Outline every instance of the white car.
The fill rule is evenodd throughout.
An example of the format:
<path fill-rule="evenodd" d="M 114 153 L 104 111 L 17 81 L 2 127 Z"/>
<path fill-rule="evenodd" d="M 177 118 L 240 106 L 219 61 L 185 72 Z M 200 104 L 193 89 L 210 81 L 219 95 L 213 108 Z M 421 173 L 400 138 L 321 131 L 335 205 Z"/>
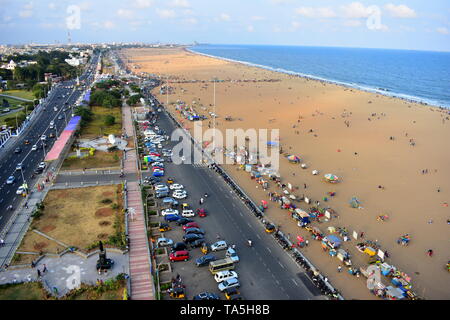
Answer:
<path fill-rule="evenodd" d="M 179 190 L 184 189 L 184 186 L 180 184 L 175 183 L 173 184 L 172 184 L 168 187 L 172 190 Z"/>
<path fill-rule="evenodd" d="M 19 171 L 23 169 L 23 164 L 22 163 L 18 163 L 16 166 L 16 171 Z"/>
<path fill-rule="evenodd" d="M 40 162 L 40 165 L 39 163 L 38 168 L 45 169 L 46 165 L 46 163 L 44 162 Z"/>
<path fill-rule="evenodd" d="M 179 211 L 174 209 L 165 209 L 161 211 L 161 215 L 163 216 L 168 215 L 178 215 Z"/>
<path fill-rule="evenodd" d="M 22 194 L 25 192 L 26 192 L 26 188 L 24 186 L 20 186 L 17 190 L 16 193 L 17 195 L 21 195 Z"/>
<path fill-rule="evenodd" d="M 223 281 L 218 285 L 218 289 L 222 292 L 227 289 L 229 288 L 238 287 L 236 288 L 240 287 L 240 284 L 237 278 L 230 278 L 230 279 Z"/>
<path fill-rule="evenodd" d="M 162 162 L 161 162 L 155 162 L 151 164 L 152 166 L 153 167 L 157 167 L 155 166 L 162 167 L 163 169 L 164 165 Z"/>
<path fill-rule="evenodd" d="M 42 141 L 45 141 L 47 137 L 45 136 L 47 135 L 42 135 L 41 138 Z"/>
<path fill-rule="evenodd" d="M 163 184 L 157 184 L 159 185 L 155 185 L 154 189 L 156 190 L 154 191 L 165 190 L 168 188 L 167 185 Z"/>
<path fill-rule="evenodd" d="M 37 149 L 37 145 L 33 145 L 31 149 L 32 151 L 36 151 Z"/>
<path fill-rule="evenodd" d="M 231 278 L 238 278 L 238 274 L 234 271 L 230 270 L 224 270 L 226 271 L 221 271 L 217 272 L 214 276 L 214 278 L 217 283 L 228 280 Z"/>
<path fill-rule="evenodd" d="M 172 195 L 173 198 L 178 199 L 183 199 L 187 198 L 187 192 L 184 190 L 175 190 Z"/>
<path fill-rule="evenodd" d="M 183 210 L 182 212 L 182 216 L 185 217 L 194 217 L 195 215 L 194 211 L 192 210 Z"/>
<path fill-rule="evenodd" d="M 227 243 L 225 241 L 221 240 L 216 242 L 211 245 L 211 251 L 213 251 L 213 252 L 227 249 L 228 247 Z"/>
<path fill-rule="evenodd" d="M 156 244 L 157 242 L 157 246 L 159 247 L 172 246 L 173 244 L 173 240 L 168 238 L 158 238 Z"/>

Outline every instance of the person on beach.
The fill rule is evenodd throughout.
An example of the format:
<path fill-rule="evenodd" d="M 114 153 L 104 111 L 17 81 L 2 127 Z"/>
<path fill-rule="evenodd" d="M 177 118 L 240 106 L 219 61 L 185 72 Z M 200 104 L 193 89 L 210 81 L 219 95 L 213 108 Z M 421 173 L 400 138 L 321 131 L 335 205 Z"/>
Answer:
<path fill-rule="evenodd" d="M 427 251 L 427 255 L 430 257 L 432 257 L 433 253 L 433 251 L 434 250 L 430 249 Z"/>

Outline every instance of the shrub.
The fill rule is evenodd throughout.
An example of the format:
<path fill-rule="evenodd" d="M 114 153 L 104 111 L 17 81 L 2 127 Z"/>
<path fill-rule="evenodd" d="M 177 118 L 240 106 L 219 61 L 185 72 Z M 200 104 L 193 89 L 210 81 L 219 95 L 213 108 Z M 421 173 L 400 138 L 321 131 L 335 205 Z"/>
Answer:
<path fill-rule="evenodd" d="M 115 124 L 115 117 L 111 115 L 106 115 L 104 118 L 104 124 L 107 126 L 111 126 Z"/>
<path fill-rule="evenodd" d="M 113 209 L 118 209 L 119 208 L 118 204 L 114 203 L 111 205 L 112 210 Z"/>
<path fill-rule="evenodd" d="M 106 204 L 112 203 L 112 200 L 107 198 L 102 200 L 101 199 L 101 203 Z"/>

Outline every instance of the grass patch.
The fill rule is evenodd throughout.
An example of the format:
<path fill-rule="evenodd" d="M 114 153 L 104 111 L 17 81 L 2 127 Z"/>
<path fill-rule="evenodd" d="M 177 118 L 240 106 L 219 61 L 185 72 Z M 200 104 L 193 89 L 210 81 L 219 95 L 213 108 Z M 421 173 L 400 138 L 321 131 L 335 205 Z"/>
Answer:
<path fill-rule="evenodd" d="M 46 238 L 36 233 L 31 230 L 28 230 L 19 247 L 16 251 L 23 252 L 48 253 L 56 254 L 62 252 L 65 248 L 57 243 Z M 18 254 L 18 258 L 16 258 L 20 260 L 15 261 L 15 265 L 16 264 L 32 263 L 30 262 L 38 257 L 34 255 L 28 255 Z M 56 227 L 55 225 L 50 223 L 46 224 L 44 223 L 39 231 L 47 234 L 54 230 Z M 59 240 L 64 241 L 57 238 Z"/>
<path fill-rule="evenodd" d="M 31 282 L 27 283 L 13 284 L 0 285 L 0 300 L 41 300 L 45 299 L 45 293 L 42 287 L 41 283 L 35 282 Z"/>
<path fill-rule="evenodd" d="M 24 90 L 7 90 L 0 93 L 4 94 L 30 100 L 34 100 L 36 99 L 32 91 Z"/>
<path fill-rule="evenodd" d="M 98 168 L 118 168 L 120 165 L 120 160 L 122 157 L 122 151 L 119 150 L 111 152 L 105 152 L 96 150 L 93 156 L 89 156 L 84 158 L 79 158 L 65 159 L 62 166 L 62 170 L 76 170 L 85 168 L 89 169 Z"/>
<path fill-rule="evenodd" d="M 109 238 L 116 235 L 118 230 L 124 230 L 123 200 L 121 190 L 121 185 L 114 185 L 110 186 L 103 186 L 49 191 L 44 201 L 45 208 L 41 217 L 34 219 L 31 227 L 40 231 L 71 246 L 83 249 L 88 248 L 92 243 L 101 240 L 108 243 Z M 29 230 L 24 238 L 22 242 L 24 246 L 20 251 L 35 251 L 33 250 L 25 250 L 36 243 L 35 233 Z M 112 209 L 110 205 L 106 205 L 101 202 L 106 196 L 118 205 L 117 209 Z M 44 242 L 44 240 L 40 239 L 38 240 Z"/>
<path fill-rule="evenodd" d="M 111 134 L 118 136 L 122 135 L 122 114 L 121 108 L 111 108 L 99 106 L 94 106 L 90 108 L 93 113 L 93 118 L 86 126 L 81 129 L 81 139 L 89 139 L 94 138 L 98 136 L 103 136 Z M 106 126 L 104 122 L 106 115 L 111 115 L 115 117 L 115 124 L 110 126 Z"/>

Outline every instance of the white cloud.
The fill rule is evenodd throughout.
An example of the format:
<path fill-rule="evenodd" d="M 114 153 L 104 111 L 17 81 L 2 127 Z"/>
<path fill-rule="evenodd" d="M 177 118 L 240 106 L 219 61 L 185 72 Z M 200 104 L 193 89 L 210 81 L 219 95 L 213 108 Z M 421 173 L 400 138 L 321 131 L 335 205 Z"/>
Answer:
<path fill-rule="evenodd" d="M 194 13 L 194 11 L 190 9 L 185 9 L 187 10 L 183 10 L 183 14 L 186 15 L 193 15 Z"/>
<path fill-rule="evenodd" d="M 266 18 L 261 16 L 252 16 L 251 19 L 253 21 L 261 21 L 266 20 Z"/>
<path fill-rule="evenodd" d="M 311 18 L 332 18 L 337 16 L 333 9 L 329 7 L 315 7 L 317 8 L 311 7 L 300 7 L 295 10 L 296 14 L 306 17 Z"/>
<path fill-rule="evenodd" d="M 22 6 L 22 10 L 19 11 L 19 16 L 23 18 L 28 18 L 32 16 L 33 14 L 33 6 L 34 8 L 33 2 L 28 2 L 30 3 L 25 4 Z"/>
<path fill-rule="evenodd" d="M 55 3 L 49 3 L 48 6 L 49 9 L 54 10 L 56 7 Z"/>
<path fill-rule="evenodd" d="M 222 21 L 230 21 L 231 19 L 230 15 L 229 15 L 225 13 L 222 13 L 220 14 L 218 19 Z"/>
<path fill-rule="evenodd" d="M 153 0 L 135 0 L 133 3 L 133 5 L 134 7 L 142 9 L 151 7 L 153 4 Z"/>
<path fill-rule="evenodd" d="M 358 27 L 362 25 L 362 22 L 359 20 L 345 20 L 343 23 L 344 26 L 351 27 Z"/>
<path fill-rule="evenodd" d="M 156 9 L 156 12 L 159 17 L 163 19 L 169 19 L 177 17 L 175 11 L 166 9 Z"/>
<path fill-rule="evenodd" d="M 254 27 L 251 25 L 250 24 L 247 28 L 247 31 L 250 32 L 254 32 Z"/>
<path fill-rule="evenodd" d="M 279 5 L 292 3 L 292 0 L 271 0 L 269 1 L 273 4 Z"/>
<path fill-rule="evenodd" d="M 401 18 L 415 18 L 417 15 L 415 11 L 405 5 L 386 4 L 384 7 L 390 14 L 392 17 Z"/>
<path fill-rule="evenodd" d="M 365 7 L 362 3 L 358 2 L 353 2 L 347 5 L 341 6 L 341 10 L 343 11 L 343 15 L 348 18 L 354 19 L 361 18 L 365 18 L 369 17 L 372 13 L 373 12 L 373 8 L 369 6 L 370 7 Z"/>
<path fill-rule="evenodd" d="M 436 29 L 436 33 L 437 32 L 441 34 L 446 35 L 450 34 L 450 31 L 445 27 L 440 27 Z"/>
<path fill-rule="evenodd" d="M 190 6 L 189 2 L 186 0 L 173 0 L 170 5 L 170 6 L 174 7 L 189 8 Z"/>
<path fill-rule="evenodd" d="M 282 32 L 282 29 L 278 26 L 274 26 L 272 30 L 273 32 L 277 33 Z"/>
<path fill-rule="evenodd" d="M 297 21 L 293 21 L 292 20 L 291 25 L 293 29 L 297 29 L 300 28 L 301 24 Z"/>
<path fill-rule="evenodd" d="M 135 18 L 135 15 L 134 11 L 127 9 L 118 9 L 116 12 L 117 16 L 121 17 L 119 18 L 129 19 L 131 19 L 130 20 Z"/>
<path fill-rule="evenodd" d="M 194 18 L 188 18 L 183 21 L 186 23 L 191 24 L 193 25 L 198 23 L 198 20 Z"/>
<path fill-rule="evenodd" d="M 92 7 L 92 3 L 89 1 L 85 1 L 83 2 L 78 5 L 82 11 L 87 11 Z"/>
<path fill-rule="evenodd" d="M 113 29 L 115 26 L 114 22 L 110 21 L 104 21 L 103 24 L 103 28 L 108 29 Z"/>

